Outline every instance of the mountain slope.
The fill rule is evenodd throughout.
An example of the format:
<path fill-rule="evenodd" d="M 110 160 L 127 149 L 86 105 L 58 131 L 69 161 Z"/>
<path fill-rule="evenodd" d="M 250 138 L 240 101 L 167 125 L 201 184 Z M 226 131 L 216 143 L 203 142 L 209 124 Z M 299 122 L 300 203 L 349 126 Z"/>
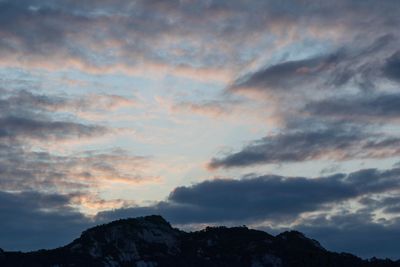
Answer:
<path fill-rule="evenodd" d="M 240 227 L 227 228 L 223 227 L 208 227 L 201 231 L 187 233 L 174 228 L 160 216 L 148 216 L 134 219 L 119 220 L 84 231 L 80 237 L 66 246 L 52 250 L 42 250 L 28 253 L 0 251 L 0 266 L 28 266 L 106 266 L 115 267 L 120 266 L 155 267 L 172 266 L 176 267 L 203 266 L 257 267 L 261 266 L 278 267 L 292 266 L 301 267 L 326 267 L 330 266 L 345 267 L 398 267 L 400 263 L 387 260 L 375 260 L 365 261 L 350 254 L 334 253 L 325 250 L 317 241 L 307 238 L 297 231 L 285 232 L 275 237 L 264 232 Z"/>

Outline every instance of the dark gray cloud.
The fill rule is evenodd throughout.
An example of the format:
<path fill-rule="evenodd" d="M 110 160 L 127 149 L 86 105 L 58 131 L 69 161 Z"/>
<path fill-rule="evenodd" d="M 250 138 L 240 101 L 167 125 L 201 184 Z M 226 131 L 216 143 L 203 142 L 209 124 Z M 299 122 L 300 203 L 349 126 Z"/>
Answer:
<path fill-rule="evenodd" d="M 324 158 L 330 158 L 338 160 L 342 160 L 350 158 L 376 158 L 389 157 L 398 155 L 399 151 L 396 147 L 400 142 L 400 138 L 374 133 L 366 129 L 364 125 L 341 123 L 327 123 L 317 124 L 311 120 L 311 123 L 303 125 L 300 127 L 290 127 L 286 128 L 280 133 L 262 138 L 249 144 L 239 151 L 217 158 L 213 158 L 209 164 L 210 169 L 223 167 L 224 168 L 249 166 L 257 164 L 276 164 L 288 162 L 299 162 Z"/>
<path fill-rule="evenodd" d="M 95 126 L 72 122 L 62 121 L 39 120 L 22 117 L 13 117 L 0 117 L 0 138 L 27 138 L 47 140 L 52 139 L 62 139 L 74 137 L 75 138 L 96 136 L 104 134 L 107 132 L 107 128 L 100 126 Z"/>
<path fill-rule="evenodd" d="M 36 94 L 26 90 L 10 90 L 0 89 L 1 94 L 0 109 L 3 113 L 14 113 L 28 111 L 36 111 L 55 110 L 63 106 L 67 106 L 67 99 L 62 97 L 56 96 L 51 96 L 40 94 Z"/>
<path fill-rule="evenodd" d="M 389 78 L 395 80 L 395 81 L 400 82 L 400 51 L 395 52 L 390 58 L 388 58 L 385 65 L 383 69 L 383 73 Z"/>
<path fill-rule="evenodd" d="M 400 212 L 400 198 L 397 194 L 393 194 L 383 197 L 367 197 L 360 200 L 360 204 L 361 203 L 366 206 L 370 209 L 380 210 L 388 214 L 399 214 Z"/>
<path fill-rule="evenodd" d="M 148 207 L 135 207 L 100 213 L 98 218 L 115 219 L 119 217 L 136 216 L 143 214 L 161 214 L 174 223 L 205 223 L 234 221 L 239 222 L 250 222 L 266 220 L 280 222 L 287 220 L 292 220 L 305 212 L 318 211 L 344 201 L 371 194 L 381 194 L 395 190 L 399 190 L 400 184 L 400 169 L 393 169 L 385 171 L 381 171 L 374 169 L 367 169 L 347 174 L 337 174 L 313 179 L 301 177 L 264 176 L 233 180 L 218 179 L 204 182 L 188 187 L 179 187 L 173 190 L 166 201 L 160 202 Z"/>
<path fill-rule="evenodd" d="M 396 93 L 388 93 L 384 94 L 380 94 L 362 94 L 352 95 L 345 97 L 341 97 L 331 98 L 309 103 L 305 106 L 304 110 L 309 113 L 315 116 L 327 116 L 351 119 L 357 121 L 367 119 L 372 119 L 387 120 L 400 118 L 400 94 Z"/>
<path fill-rule="evenodd" d="M 20 114 L 24 115 L 25 117 L 34 115 L 37 116 L 44 115 L 45 112 L 68 112 L 73 113 L 77 111 L 105 111 L 125 105 L 131 105 L 135 104 L 135 100 L 117 95 L 107 94 L 88 94 L 77 96 L 63 94 L 57 95 L 46 94 L 24 90 L 12 90 L 0 89 L 1 96 L 0 99 L 0 110 L 2 113 L 9 114 L 16 116 Z"/>
<path fill-rule="evenodd" d="M 329 56 L 323 56 L 301 60 L 283 62 L 272 66 L 267 67 L 267 68 L 248 75 L 237 80 L 231 88 L 233 90 L 245 88 L 253 88 L 267 91 L 294 90 L 300 86 L 309 83 L 311 81 L 315 82 L 316 79 L 322 79 L 322 73 L 326 71 L 330 65 L 336 65 L 340 59 L 340 55 L 331 55 Z"/>
<path fill-rule="evenodd" d="M 84 106 L 85 100 L 73 99 L 66 97 L 37 94 L 24 90 L 20 91 L 16 90 L 11 91 L 2 89 L 0 99 L 0 139 L 6 139 L 7 143 L 12 140 L 17 141 L 21 139 L 59 140 L 72 138 L 100 136 L 107 133 L 111 130 L 101 125 L 92 125 L 80 122 L 78 119 L 73 120 L 64 118 L 53 112 L 61 109 L 74 111 L 78 106 Z"/>
<path fill-rule="evenodd" d="M 79 236 L 80 232 L 92 224 L 90 220 L 77 211 L 70 207 L 70 201 L 71 195 L 45 194 L 31 191 L 16 193 L 9 193 L 0 191 L 0 212 L 1 216 L 0 227 L 0 247 L 9 250 L 24 250 L 24 251 L 42 248 L 52 248 L 64 245 L 68 242 L 72 241 L 72 238 Z"/>
<path fill-rule="evenodd" d="M 389 258 L 397 260 L 400 256 L 397 248 L 400 246 L 399 235 L 400 237 L 400 220 L 398 219 L 375 221 L 373 213 L 363 212 L 348 212 L 345 211 L 332 216 L 322 215 L 304 221 L 295 227 L 297 230 L 301 231 L 310 237 L 318 240 L 325 248 L 339 252 L 349 252 L 365 258 L 377 257 L 384 258 Z"/>
<path fill-rule="evenodd" d="M 396 62 L 395 55 L 391 56 L 386 64 L 382 65 L 381 61 L 381 57 L 387 57 L 388 53 L 393 50 L 392 45 L 397 39 L 392 35 L 385 35 L 378 38 L 368 45 L 363 44 L 359 46 L 353 43 L 339 49 L 331 54 L 319 55 L 303 59 L 286 61 L 261 69 L 237 79 L 229 89 L 233 91 L 242 90 L 255 90 L 263 92 L 276 93 L 283 93 L 286 91 L 301 91 L 304 93 L 311 93 L 322 90 L 337 89 L 344 85 L 352 84 L 359 86 L 363 89 L 369 89 L 374 87 L 382 68 L 387 72 L 396 71 Z"/>

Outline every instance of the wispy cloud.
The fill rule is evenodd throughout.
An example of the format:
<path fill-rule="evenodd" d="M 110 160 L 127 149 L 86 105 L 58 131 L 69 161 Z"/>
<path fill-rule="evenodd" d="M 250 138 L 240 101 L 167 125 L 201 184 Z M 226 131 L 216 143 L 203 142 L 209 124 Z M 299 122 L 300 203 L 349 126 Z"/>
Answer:
<path fill-rule="evenodd" d="M 0 144 L 1 148 L 0 159 L 0 188 L 2 192 L 28 192 L 60 194 L 86 194 L 86 201 L 81 201 L 74 197 L 75 205 L 80 205 L 82 209 L 89 209 L 92 204 L 101 204 L 97 191 L 101 188 L 106 188 L 110 183 L 133 184 L 158 181 L 159 177 L 151 174 L 150 167 L 152 159 L 148 157 L 136 156 L 126 151 L 120 149 L 94 150 L 85 150 L 77 152 L 60 152 L 47 150 L 68 141 L 78 142 L 81 140 L 97 138 L 113 132 L 112 128 L 80 120 L 79 117 L 70 117 L 77 112 L 86 111 L 109 110 L 126 105 L 132 105 L 131 100 L 115 95 L 92 95 L 81 97 L 73 97 L 39 94 L 26 91 L 2 90 L 0 101 L 1 114 L 0 119 Z M 72 114 L 66 119 L 62 112 L 68 112 Z M 123 202 L 113 204 L 120 207 Z M 102 206 L 107 207 L 106 202 Z"/>
<path fill-rule="evenodd" d="M 396 147 L 400 140 L 395 136 L 386 135 L 369 131 L 363 126 L 354 125 L 345 123 L 321 124 L 306 123 L 302 127 L 285 129 L 280 133 L 271 135 L 251 143 L 237 152 L 227 154 L 227 155 L 212 159 L 209 164 L 209 169 L 236 167 L 242 167 L 260 164 L 277 164 L 291 162 L 298 162 L 322 159 L 332 159 L 340 161 L 348 159 L 361 158 L 377 158 L 397 156 L 400 152 Z"/>

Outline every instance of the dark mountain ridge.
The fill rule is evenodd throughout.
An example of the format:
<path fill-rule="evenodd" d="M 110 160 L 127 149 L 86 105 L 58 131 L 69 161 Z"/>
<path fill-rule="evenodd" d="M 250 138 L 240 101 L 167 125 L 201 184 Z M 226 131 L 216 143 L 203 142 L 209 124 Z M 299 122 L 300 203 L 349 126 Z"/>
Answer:
<path fill-rule="evenodd" d="M 189 233 L 171 227 L 169 223 L 160 216 L 154 215 L 132 219 L 124 219 L 91 228 L 83 232 L 81 236 L 66 246 L 50 250 L 41 250 L 27 253 L 17 252 L 5 252 L 0 249 L 0 265 L 5 267 L 32 266 L 50 266 L 54 267 L 73 266 L 98 266 L 123 267 L 127 266 L 146 267 L 180 266 L 190 267 L 205 266 L 209 267 L 224 266 L 259 267 L 263 266 L 274 267 L 340 267 L 400 267 L 400 262 L 376 259 L 364 260 L 351 254 L 330 252 L 325 249 L 315 240 L 305 237 L 302 233 L 295 231 L 286 232 L 273 236 L 263 231 L 253 230 L 246 227 L 208 227 L 203 230 Z"/>

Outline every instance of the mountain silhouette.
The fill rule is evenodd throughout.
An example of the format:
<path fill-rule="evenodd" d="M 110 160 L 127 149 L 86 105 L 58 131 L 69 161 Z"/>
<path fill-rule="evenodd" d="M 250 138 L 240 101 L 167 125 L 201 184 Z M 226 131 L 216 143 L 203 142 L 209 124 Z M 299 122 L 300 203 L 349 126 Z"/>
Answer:
<path fill-rule="evenodd" d="M 347 253 L 334 253 L 323 248 L 318 241 L 305 237 L 302 233 L 295 231 L 283 232 L 275 237 L 263 231 L 253 230 L 246 227 L 208 227 L 203 230 L 189 233 L 172 227 L 162 216 L 153 215 L 144 217 L 117 220 L 110 223 L 91 228 L 83 232 L 81 236 L 66 246 L 50 250 L 42 250 L 24 253 L 20 252 L 6 252 L 0 249 L 0 265 L 5 267 L 32 266 L 50 266 L 54 267 L 75 266 L 144 267 L 198 267 L 202 266 L 211 267 L 217 266 L 242 267 L 304 267 L 400 267 L 400 262 L 376 259 L 365 260 Z"/>

